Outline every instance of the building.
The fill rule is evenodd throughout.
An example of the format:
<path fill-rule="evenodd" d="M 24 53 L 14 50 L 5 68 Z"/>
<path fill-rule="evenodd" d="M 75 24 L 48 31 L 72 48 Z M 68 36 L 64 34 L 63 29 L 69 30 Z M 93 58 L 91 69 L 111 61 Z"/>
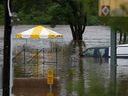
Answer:
<path fill-rule="evenodd" d="M 128 3 L 128 0 L 99 0 L 99 16 L 128 16 L 128 5 L 127 7 Z"/>

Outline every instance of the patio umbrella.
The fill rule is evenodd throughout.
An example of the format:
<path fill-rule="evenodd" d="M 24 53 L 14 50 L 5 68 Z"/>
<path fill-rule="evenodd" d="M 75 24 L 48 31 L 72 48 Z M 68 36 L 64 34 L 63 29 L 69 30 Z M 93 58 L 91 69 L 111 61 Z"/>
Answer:
<path fill-rule="evenodd" d="M 60 38 L 62 37 L 62 34 L 56 32 L 42 26 L 37 26 L 35 27 L 30 29 L 23 32 L 18 33 L 16 34 L 16 38 L 26 38 L 37 39 L 46 38 L 47 39 Z"/>

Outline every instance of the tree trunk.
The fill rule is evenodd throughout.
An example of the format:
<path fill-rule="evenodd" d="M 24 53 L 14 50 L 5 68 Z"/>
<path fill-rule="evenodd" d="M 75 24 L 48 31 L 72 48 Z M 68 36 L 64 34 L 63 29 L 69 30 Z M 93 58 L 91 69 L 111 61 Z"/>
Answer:
<path fill-rule="evenodd" d="M 124 34 L 123 38 L 124 36 L 123 40 L 123 44 L 127 43 L 126 42 L 126 38 L 127 36 L 125 32 Z"/>
<path fill-rule="evenodd" d="M 122 33 L 123 34 L 121 30 L 120 32 L 120 37 L 119 44 L 121 44 L 122 40 L 122 35 L 123 37 Z"/>
<path fill-rule="evenodd" d="M 73 40 L 78 41 L 82 41 L 83 39 L 83 34 L 85 29 L 85 25 L 74 25 L 70 24 L 71 32 L 72 32 Z"/>

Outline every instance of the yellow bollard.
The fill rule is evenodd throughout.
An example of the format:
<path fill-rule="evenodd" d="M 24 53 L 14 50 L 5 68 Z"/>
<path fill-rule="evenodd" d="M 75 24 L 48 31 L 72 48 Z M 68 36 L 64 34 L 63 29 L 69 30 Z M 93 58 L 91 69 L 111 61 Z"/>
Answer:
<path fill-rule="evenodd" d="M 54 79 L 53 70 L 52 68 L 48 68 L 47 73 L 47 84 L 52 85 L 54 82 L 53 77 Z"/>
<path fill-rule="evenodd" d="M 53 96 L 55 95 L 51 92 L 50 92 L 46 94 L 48 95 L 46 96 Z"/>

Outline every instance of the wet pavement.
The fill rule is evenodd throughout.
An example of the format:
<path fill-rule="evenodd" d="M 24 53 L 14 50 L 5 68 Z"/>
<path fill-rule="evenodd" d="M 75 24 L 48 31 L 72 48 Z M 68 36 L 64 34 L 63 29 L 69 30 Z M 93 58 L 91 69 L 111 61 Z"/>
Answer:
<path fill-rule="evenodd" d="M 49 94 L 50 90 L 46 88 L 48 90 L 44 91 L 41 91 L 45 89 L 43 88 L 36 88 L 37 90 L 33 88 L 27 88 L 15 89 L 13 90 L 14 94 L 14 96 L 87 96 L 128 96 L 128 64 L 128 59 L 118 59 L 117 62 L 117 78 L 115 82 L 116 84 L 116 89 L 111 94 L 111 90 L 110 79 L 111 79 L 110 74 L 110 59 L 106 59 L 102 58 L 103 59 L 97 58 L 81 58 L 79 57 L 79 53 L 89 47 L 102 46 L 109 46 L 110 44 L 110 30 L 108 27 L 98 26 L 87 26 L 85 30 L 85 32 L 83 36 L 84 44 L 85 46 L 83 47 L 76 45 L 72 42 L 71 43 L 72 37 L 69 26 L 63 26 L 59 25 L 55 28 L 50 28 L 48 25 L 47 27 L 55 31 L 59 32 L 63 34 L 63 41 L 60 45 L 60 50 L 58 53 L 57 73 L 59 89 L 55 88 L 51 91 L 54 92 Z M 22 25 L 24 26 L 17 26 L 13 27 L 13 36 L 11 37 L 15 38 L 15 34 L 17 33 L 33 27 L 34 26 L 28 26 Z M 13 42 L 13 43 L 15 47 L 15 42 Z M 43 81 L 44 80 L 40 81 L 43 82 Z M 41 85 L 40 82 L 39 85 Z M 1 45 L 2 47 L 2 42 Z"/>

